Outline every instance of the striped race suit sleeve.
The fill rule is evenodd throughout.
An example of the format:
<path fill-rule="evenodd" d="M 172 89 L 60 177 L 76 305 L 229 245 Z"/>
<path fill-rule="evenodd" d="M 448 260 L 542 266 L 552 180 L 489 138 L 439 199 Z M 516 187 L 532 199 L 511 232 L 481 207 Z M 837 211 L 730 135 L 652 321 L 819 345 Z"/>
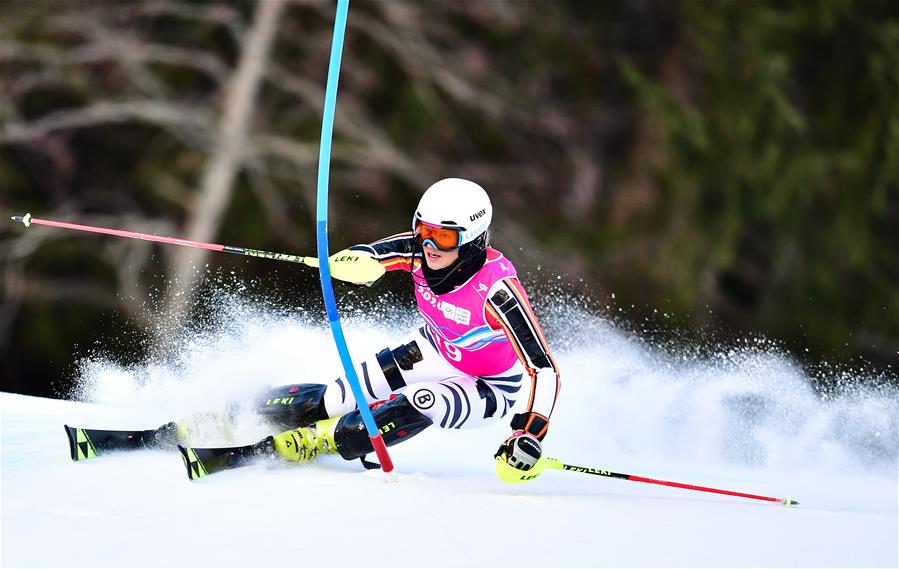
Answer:
<path fill-rule="evenodd" d="M 546 435 L 550 417 L 554 408 L 560 387 L 560 376 L 556 365 L 551 355 L 546 339 L 522 286 L 516 277 L 502 279 L 495 284 L 488 293 L 486 308 L 489 322 L 496 324 L 503 329 L 508 339 L 531 378 L 531 387 L 527 407 L 523 412 L 514 415 L 511 425 L 513 429 L 521 429 L 530 433 L 541 440 Z"/>
<path fill-rule="evenodd" d="M 393 271 L 400 270 L 408 272 L 412 272 L 412 263 L 414 255 L 414 238 L 413 233 L 409 231 L 381 239 L 370 244 L 353 245 L 349 250 L 365 251 L 370 254 L 384 266 L 387 271 Z"/>

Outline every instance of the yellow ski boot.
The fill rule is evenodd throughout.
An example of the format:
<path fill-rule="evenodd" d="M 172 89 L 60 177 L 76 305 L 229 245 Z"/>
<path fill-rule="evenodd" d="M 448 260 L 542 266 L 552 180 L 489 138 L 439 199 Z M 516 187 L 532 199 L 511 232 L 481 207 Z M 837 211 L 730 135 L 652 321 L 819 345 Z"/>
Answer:
<path fill-rule="evenodd" d="M 337 454 L 337 448 L 334 439 L 335 430 L 340 417 L 336 417 L 315 422 L 309 426 L 287 431 L 275 436 L 273 440 L 276 452 L 286 460 L 294 462 L 309 462 L 321 454 Z"/>

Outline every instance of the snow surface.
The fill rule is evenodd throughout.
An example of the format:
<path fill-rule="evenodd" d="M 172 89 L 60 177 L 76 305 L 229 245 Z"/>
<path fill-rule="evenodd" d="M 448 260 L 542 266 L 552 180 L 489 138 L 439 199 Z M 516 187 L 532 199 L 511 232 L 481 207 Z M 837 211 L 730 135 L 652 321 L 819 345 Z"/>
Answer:
<path fill-rule="evenodd" d="M 798 500 L 796 507 L 561 471 L 547 471 L 533 482 L 505 486 L 493 473 L 492 453 L 509 431 L 507 419 L 481 430 L 445 431 L 433 428 L 390 450 L 398 469 L 392 479 L 332 456 L 306 466 L 259 464 L 190 482 L 177 453 L 157 451 L 121 452 L 78 463 L 70 461 L 63 424 L 94 428 L 148 428 L 201 411 L 223 409 L 227 401 L 248 400 L 263 386 L 335 378 L 340 364 L 327 329 L 300 315 L 238 302 L 204 328 L 177 337 L 168 351 L 127 367 L 96 356 L 82 362 L 77 401 L 47 400 L 0 392 L 2 411 L 2 520 L 0 562 L 5 567 L 276 567 L 306 566 L 443 567 L 448 566 L 897 567 L 898 398 L 896 391 L 852 386 L 827 401 L 816 395 L 796 365 L 771 347 L 731 351 L 703 358 L 661 350 L 595 316 L 551 310 L 546 323 L 564 385 L 543 451 L 568 463 L 662 479 Z M 357 356 L 392 344 L 415 320 L 376 315 L 345 322 L 348 339 Z M 241 413 L 230 435 L 235 442 L 251 443 L 268 434 L 249 412 Z M 212 428 L 198 446 L 228 442 Z M 578 323 L 577 341 L 561 337 L 573 317 Z"/>

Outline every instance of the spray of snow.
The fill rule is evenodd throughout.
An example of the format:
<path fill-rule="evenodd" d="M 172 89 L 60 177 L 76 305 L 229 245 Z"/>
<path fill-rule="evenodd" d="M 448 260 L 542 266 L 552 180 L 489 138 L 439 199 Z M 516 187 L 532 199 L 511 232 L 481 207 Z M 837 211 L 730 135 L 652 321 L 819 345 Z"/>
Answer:
<path fill-rule="evenodd" d="M 674 467 L 699 464 L 798 473 L 862 472 L 896 475 L 899 452 L 899 396 L 896 388 L 861 375 L 848 378 L 840 392 L 823 396 L 813 390 L 810 380 L 789 356 L 765 341 L 697 356 L 698 350 L 662 348 L 589 311 L 583 299 L 556 292 L 544 306 L 538 305 L 564 381 L 547 446 L 580 463 L 660 464 Z M 160 421 L 229 408 L 238 421 L 238 434 L 244 438 L 266 433 L 251 414 L 252 401 L 269 386 L 305 382 L 329 382 L 341 372 L 329 330 L 319 317 L 247 297 L 239 287 L 215 286 L 206 304 L 218 308 L 190 329 L 179 331 L 149 360 L 124 366 L 97 355 L 82 362 L 75 399 L 109 405 L 133 407 L 143 421 Z M 352 353 L 358 358 L 396 343 L 404 334 L 420 325 L 414 310 L 384 304 L 346 309 L 344 326 Z M 236 414 L 233 402 L 243 402 Z"/>

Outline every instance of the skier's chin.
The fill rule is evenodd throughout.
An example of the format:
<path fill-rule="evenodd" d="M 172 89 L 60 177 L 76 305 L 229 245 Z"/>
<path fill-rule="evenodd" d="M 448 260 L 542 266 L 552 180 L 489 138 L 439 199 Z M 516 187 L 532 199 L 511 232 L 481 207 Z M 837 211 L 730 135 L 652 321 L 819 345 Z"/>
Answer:
<path fill-rule="evenodd" d="M 440 270 L 449 267 L 458 257 L 458 252 L 447 253 L 428 248 L 424 249 L 424 258 L 430 270 Z"/>

